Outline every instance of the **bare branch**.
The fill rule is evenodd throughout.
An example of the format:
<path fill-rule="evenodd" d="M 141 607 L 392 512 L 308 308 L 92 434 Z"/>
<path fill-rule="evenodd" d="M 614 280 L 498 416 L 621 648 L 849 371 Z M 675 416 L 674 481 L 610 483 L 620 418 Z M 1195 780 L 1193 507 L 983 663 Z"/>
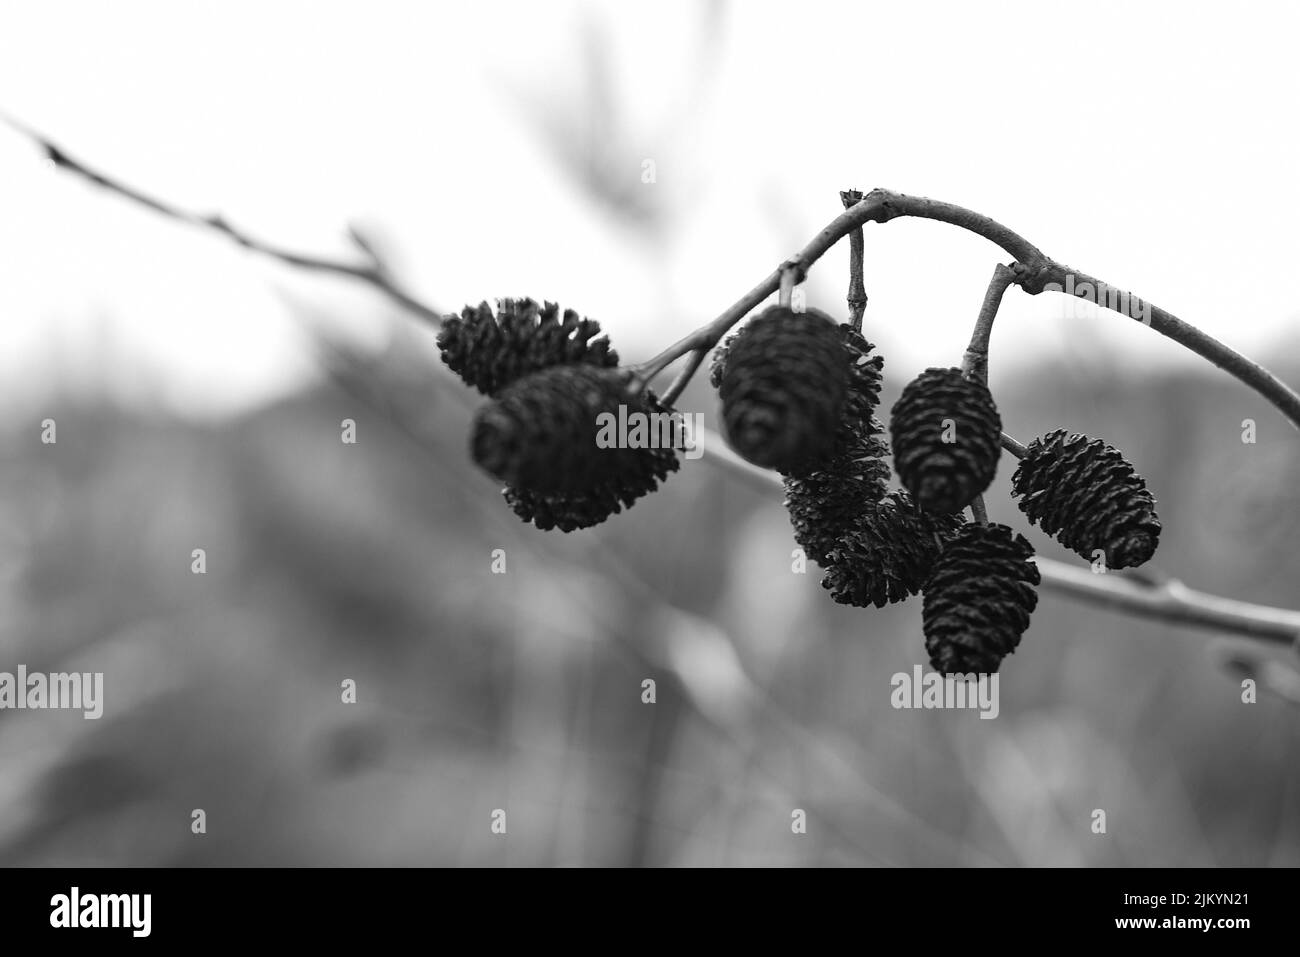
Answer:
<path fill-rule="evenodd" d="M 351 233 L 354 242 L 361 246 L 370 262 L 364 265 L 294 252 L 263 241 L 234 226 L 219 215 L 203 215 L 168 204 L 102 173 L 72 157 L 51 141 L 15 120 L 0 113 L 0 120 L 35 141 L 55 165 L 98 186 L 168 218 L 219 233 L 241 246 L 299 269 L 339 275 L 368 284 L 408 311 L 435 325 L 441 321 L 441 315 L 400 288 L 356 232 Z"/>
<path fill-rule="evenodd" d="M 969 343 L 963 359 L 962 370 L 964 377 L 987 384 L 988 353 L 992 327 L 1006 288 L 1015 283 L 1016 275 L 1012 268 L 998 263 L 990 281 Z"/>
<path fill-rule="evenodd" d="M 925 218 L 955 225 L 991 240 L 1011 255 L 1017 262 L 1017 284 L 1033 295 L 1045 291 L 1071 292 L 1078 297 L 1094 296 L 1098 305 L 1126 315 L 1136 311 L 1147 325 L 1223 369 L 1268 399 L 1300 429 L 1300 396 L 1262 366 L 1164 310 L 1129 294 L 1096 296 L 1096 291 L 1114 289 L 1093 277 L 1057 263 L 1012 230 L 986 216 L 949 203 L 876 189 L 830 223 L 785 265 L 796 264 L 805 271 L 841 238 L 868 221 L 883 223 L 899 217 Z M 734 324 L 778 288 L 784 268 L 777 269 L 713 321 L 675 343 L 666 353 L 679 356 L 697 347 L 709 348 Z"/>
<path fill-rule="evenodd" d="M 1026 446 L 1013 437 L 1004 432 L 1001 435 L 1001 443 L 1004 449 L 1010 452 L 1018 459 L 1023 459 L 1027 454 L 1028 450 Z"/>
<path fill-rule="evenodd" d="M 1156 582 L 1112 572 L 1101 574 L 1039 556 L 1036 560 L 1045 587 L 1136 615 L 1290 644 L 1300 635 L 1300 612 L 1232 600 L 1190 589 L 1175 581 Z M 1018 260 L 1017 283 L 1031 292 L 1042 291 L 1042 280 L 1063 279 L 1069 274 L 1022 238 L 989 218 L 949 204 L 875 189 L 822 230 L 799 255 L 785 263 L 711 323 L 680 341 L 689 344 L 675 354 L 711 348 L 723 332 L 778 288 L 785 273 L 801 280 L 806 268 L 851 229 L 868 221 L 886 222 L 899 216 L 920 216 L 961 226 L 995 241 Z M 436 310 L 410 296 L 372 268 L 291 252 L 255 239 L 214 216 L 206 217 L 173 207 L 122 184 L 71 158 L 48 140 L 0 114 L 0 118 L 41 145 L 53 161 L 66 170 L 166 217 L 220 232 L 245 247 L 296 268 L 343 275 L 370 285 L 415 315 L 436 326 L 443 318 Z M 1210 359 L 1268 397 L 1295 422 L 1300 423 L 1300 397 L 1260 367 L 1154 306 L 1152 327 Z M 746 463 L 714 432 L 706 430 L 699 437 L 713 450 L 708 458 L 748 480 L 780 488 L 779 476 Z M 1004 434 L 1003 446 L 1022 456 L 1024 447 Z M 670 349 L 653 360 L 671 364 Z"/>
<path fill-rule="evenodd" d="M 862 328 L 864 314 L 868 299 L 865 289 L 863 274 L 864 260 L 864 241 L 863 228 L 859 226 L 849 232 L 850 248 L 849 262 L 850 278 L 846 299 L 850 313 L 850 321 L 853 329 L 860 333 Z M 846 210 L 862 200 L 863 194 L 855 189 L 840 192 L 841 201 Z"/>
<path fill-rule="evenodd" d="M 700 367 L 708 351 L 696 349 L 690 355 L 687 364 L 665 392 L 660 401 L 666 406 L 670 406 L 678 399 Z"/>

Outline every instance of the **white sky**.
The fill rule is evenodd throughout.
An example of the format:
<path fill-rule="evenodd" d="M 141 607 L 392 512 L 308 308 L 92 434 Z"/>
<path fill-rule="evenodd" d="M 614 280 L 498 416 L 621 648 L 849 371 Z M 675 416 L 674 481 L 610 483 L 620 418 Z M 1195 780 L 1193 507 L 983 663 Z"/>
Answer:
<path fill-rule="evenodd" d="M 1294 52 L 1300 17 L 1294 4 L 1096 3 L 1065 5 L 741 3 L 727 9 L 717 48 L 698 58 L 702 3 L 65 3 L 0 1 L 0 110 L 43 130 L 72 154 L 156 195 L 228 218 L 276 243 L 344 255 L 347 222 L 367 224 L 413 288 L 445 308 L 511 294 L 556 299 L 602 321 L 625 357 L 641 357 L 723 310 L 837 213 L 839 188 L 882 186 L 958 202 L 999 218 L 1059 259 L 1140 294 L 1269 364 L 1300 313 L 1294 274 L 1300 258 L 1300 77 Z M 25 140 L 0 126 L 0 397 L 27 402 L 49 388 L 107 387 L 126 399 L 199 415 L 241 409 L 296 387 L 312 369 L 296 317 L 302 309 L 373 340 L 389 311 L 346 283 L 293 274 L 196 231 L 162 220 L 48 168 Z M 868 336 L 883 344 L 893 377 L 958 360 L 998 250 L 941 224 L 900 221 L 867 229 Z M 1135 323 L 1077 313 L 1065 299 L 1011 292 L 994 336 L 993 382 L 1025 361 L 1064 363 L 1086 352 L 1110 364 L 1184 362 L 1177 347 Z M 618 190 L 652 190 L 661 228 L 642 233 L 594 205 L 542 137 L 544 129 L 563 129 L 574 153 L 598 159 Z M 809 304 L 842 312 L 847 243 L 823 260 L 809 288 Z M 581 37 L 596 36 L 613 74 L 593 99 Z M 640 183 L 644 158 L 656 160 L 657 182 Z"/>

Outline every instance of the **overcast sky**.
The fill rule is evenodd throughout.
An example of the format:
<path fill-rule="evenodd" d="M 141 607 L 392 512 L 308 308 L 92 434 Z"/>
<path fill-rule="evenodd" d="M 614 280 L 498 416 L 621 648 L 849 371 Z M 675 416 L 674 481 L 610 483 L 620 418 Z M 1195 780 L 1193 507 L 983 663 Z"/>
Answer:
<path fill-rule="evenodd" d="M 558 299 L 603 322 L 625 357 L 639 358 L 719 313 L 836 215 L 840 188 L 881 186 L 958 202 L 1002 220 L 1058 259 L 1135 291 L 1268 364 L 1300 316 L 1300 295 L 1291 281 L 1300 258 L 1300 76 L 1295 67 L 1295 4 L 1091 3 L 1058 12 L 1054 5 L 753 3 L 714 9 L 703 3 L 63 3 L 0 3 L 0 110 L 45 132 L 73 154 L 168 200 L 225 216 L 272 241 L 316 252 L 347 255 L 346 225 L 365 227 L 413 289 L 445 309 L 509 294 Z M 268 264 L 215 238 L 160 219 L 51 169 L 22 137 L 0 127 L 0 391 L 8 397 L 90 382 L 127 399 L 200 415 L 243 409 L 301 385 L 312 369 L 300 329 L 303 312 L 376 343 L 394 312 L 368 292 Z M 868 335 L 883 344 L 893 377 L 958 360 L 999 250 L 939 223 L 897 222 L 867 228 Z M 993 383 L 1027 361 L 1067 365 L 1080 354 L 1146 366 L 1185 361 L 1177 347 L 1136 323 L 1012 291 L 993 337 Z M 808 288 L 808 304 L 843 311 L 845 246 L 821 262 Z"/>

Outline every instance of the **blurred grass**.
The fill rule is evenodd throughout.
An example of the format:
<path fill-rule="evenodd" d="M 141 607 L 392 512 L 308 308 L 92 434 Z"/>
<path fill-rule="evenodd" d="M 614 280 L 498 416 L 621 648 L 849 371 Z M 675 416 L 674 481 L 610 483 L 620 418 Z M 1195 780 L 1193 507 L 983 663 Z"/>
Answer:
<path fill-rule="evenodd" d="M 28 423 L 6 434 L 0 514 L 0 644 L 5 668 L 106 671 L 106 715 L 98 722 L 59 712 L 0 712 L 0 864 L 752 864 L 807 863 L 1108 865 L 1299 864 L 1295 768 L 1300 752 L 1295 711 L 1272 699 L 1243 706 L 1237 685 L 1203 654 L 1207 636 L 1093 610 L 1046 593 L 1020 651 L 1004 664 L 1000 718 L 891 709 L 889 676 L 924 661 L 917 601 L 879 611 L 839 608 L 824 598 L 816 573 L 791 574 L 791 539 L 777 492 L 765 496 L 701 462 L 687 462 L 662 491 L 596 530 L 566 536 L 522 526 L 468 460 L 464 440 L 473 401 L 408 343 L 303 396 L 221 427 L 198 427 L 78 401 L 42 413 L 58 420 L 58 445 L 42 447 Z M 1003 387 L 1008 429 L 1024 438 L 1058 424 L 1104 436 L 1127 451 L 1155 488 L 1166 527 L 1159 565 L 1194 585 L 1280 605 L 1297 602 L 1295 437 L 1272 412 L 1227 379 L 1184 377 L 1090 386 L 1047 373 Z M 1006 496 L 993 495 L 990 514 L 1023 526 Z M 1260 422 L 1260 444 L 1240 444 L 1240 419 Z M 489 833 L 493 809 L 507 809 L 508 839 Z M 808 835 L 790 834 L 792 809 L 808 810 Z M 190 574 L 190 551 L 207 549 L 207 575 Z M 1107 810 L 1108 834 L 1089 832 L 1092 808 Z M 208 834 L 190 834 L 191 809 L 207 811 Z M 341 419 L 357 420 L 358 444 L 340 442 Z M 641 680 L 657 679 L 658 703 L 641 704 Z M 1069 557 L 1032 529 L 1027 532 L 1043 554 Z M 343 679 L 358 681 L 358 703 L 340 702 Z M 505 549 L 507 574 L 491 574 L 494 548 Z M 712 401 L 693 391 L 684 407 L 709 408 Z"/>

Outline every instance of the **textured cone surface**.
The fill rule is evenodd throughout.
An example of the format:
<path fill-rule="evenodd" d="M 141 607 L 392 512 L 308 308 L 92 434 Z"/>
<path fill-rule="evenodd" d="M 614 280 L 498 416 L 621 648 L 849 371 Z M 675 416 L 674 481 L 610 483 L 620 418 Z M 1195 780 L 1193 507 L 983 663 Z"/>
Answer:
<path fill-rule="evenodd" d="M 1027 518 L 1086 560 L 1093 561 L 1098 550 L 1104 551 L 1107 568 L 1140 567 L 1155 554 L 1161 529 L 1155 510 L 1155 501 L 1142 478 L 1119 450 L 1100 441 L 1058 430 L 1031 442 L 1012 479 L 1012 493 Z"/>
<path fill-rule="evenodd" d="M 1040 582 L 1039 570 L 1030 560 L 1034 550 L 1025 538 L 1003 524 L 965 524 L 945 545 L 924 588 L 923 621 L 926 648 L 934 668 L 943 674 L 996 673 L 1003 658 L 1017 647 L 1038 601 L 1035 588 Z"/>
<path fill-rule="evenodd" d="M 471 434 L 471 452 L 476 464 L 509 485 L 537 496 L 597 496 L 600 501 L 635 499 L 677 466 L 676 450 L 670 448 L 600 447 L 602 413 L 609 413 L 617 421 L 635 422 L 634 414 L 649 415 L 661 411 L 653 399 L 629 393 L 630 375 L 622 370 L 605 370 L 581 364 L 555 367 L 520 379 L 477 412 Z M 615 429 L 606 431 L 606 438 L 621 439 Z M 621 417 L 619 406 L 626 406 L 627 420 Z"/>
<path fill-rule="evenodd" d="M 829 552 L 860 517 L 886 496 L 889 468 L 882 460 L 888 453 L 888 444 L 879 437 L 885 430 L 874 415 L 879 399 L 883 358 L 871 354 L 874 347 L 846 323 L 837 327 L 849 362 L 848 386 L 830 455 L 807 467 L 785 473 L 786 505 L 797 543 L 803 548 L 806 555 L 823 567 L 829 567 Z"/>
<path fill-rule="evenodd" d="M 847 324 L 838 326 L 843 346 L 849 357 L 849 372 L 848 387 L 841 413 L 836 439 L 836 451 L 840 453 L 851 447 L 863 437 L 883 433 L 883 429 L 874 414 L 878 406 L 884 358 L 873 354 L 874 346 Z M 883 455 L 889 451 L 882 441 Z"/>
<path fill-rule="evenodd" d="M 892 410 L 890 429 L 896 470 L 902 483 L 924 510 L 943 513 L 956 512 L 966 507 L 989 486 L 995 474 L 1000 451 L 1001 418 L 986 386 L 963 378 L 960 369 L 928 369 L 906 386 Z"/>
<path fill-rule="evenodd" d="M 639 449 L 638 468 L 630 470 L 619 477 L 602 481 L 586 492 L 545 494 L 510 486 L 502 490 L 506 502 L 521 519 L 544 531 L 558 529 L 566 533 L 598 525 L 625 508 L 630 508 L 639 498 L 656 490 L 671 472 L 678 470 L 680 461 L 675 451 L 659 449 Z M 657 402 L 652 393 L 643 393 L 645 403 L 653 412 L 666 413 L 667 409 Z"/>
<path fill-rule="evenodd" d="M 807 556 L 825 568 L 829 562 L 829 551 L 836 547 L 841 536 L 866 512 L 879 502 L 887 490 L 888 468 L 880 458 L 887 452 L 887 445 L 873 434 L 855 437 L 848 447 L 841 449 L 820 469 L 800 477 L 787 476 L 784 483 L 786 496 L 785 503 L 796 540 Z"/>
<path fill-rule="evenodd" d="M 729 343 L 718 388 L 722 403 L 722 417 L 728 442 L 743 458 L 757 465 L 787 472 L 805 469 L 831 454 L 848 388 L 850 367 L 838 328 L 825 314 L 814 311 L 795 313 L 787 307 L 773 306 L 748 323 Z"/>
<path fill-rule="evenodd" d="M 559 365 L 580 364 L 609 368 L 618 366 L 618 355 L 601 336 L 600 323 L 581 317 L 571 309 L 561 313 L 556 303 L 541 305 L 530 299 L 502 299 L 495 316 L 486 301 L 477 307 L 466 306 L 460 315 L 446 318 L 437 340 L 444 363 L 472 387 L 491 397 L 525 376 Z"/>
<path fill-rule="evenodd" d="M 921 512 L 906 492 L 893 492 L 884 501 L 870 505 L 855 518 L 853 525 L 830 550 L 828 570 L 821 583 L 838 603 L 864 607 L 902 601 L 920 590 L 930 575 L 940 552 L 940 543 L 949 540 L 962 526 L 960 517 Z"/>

